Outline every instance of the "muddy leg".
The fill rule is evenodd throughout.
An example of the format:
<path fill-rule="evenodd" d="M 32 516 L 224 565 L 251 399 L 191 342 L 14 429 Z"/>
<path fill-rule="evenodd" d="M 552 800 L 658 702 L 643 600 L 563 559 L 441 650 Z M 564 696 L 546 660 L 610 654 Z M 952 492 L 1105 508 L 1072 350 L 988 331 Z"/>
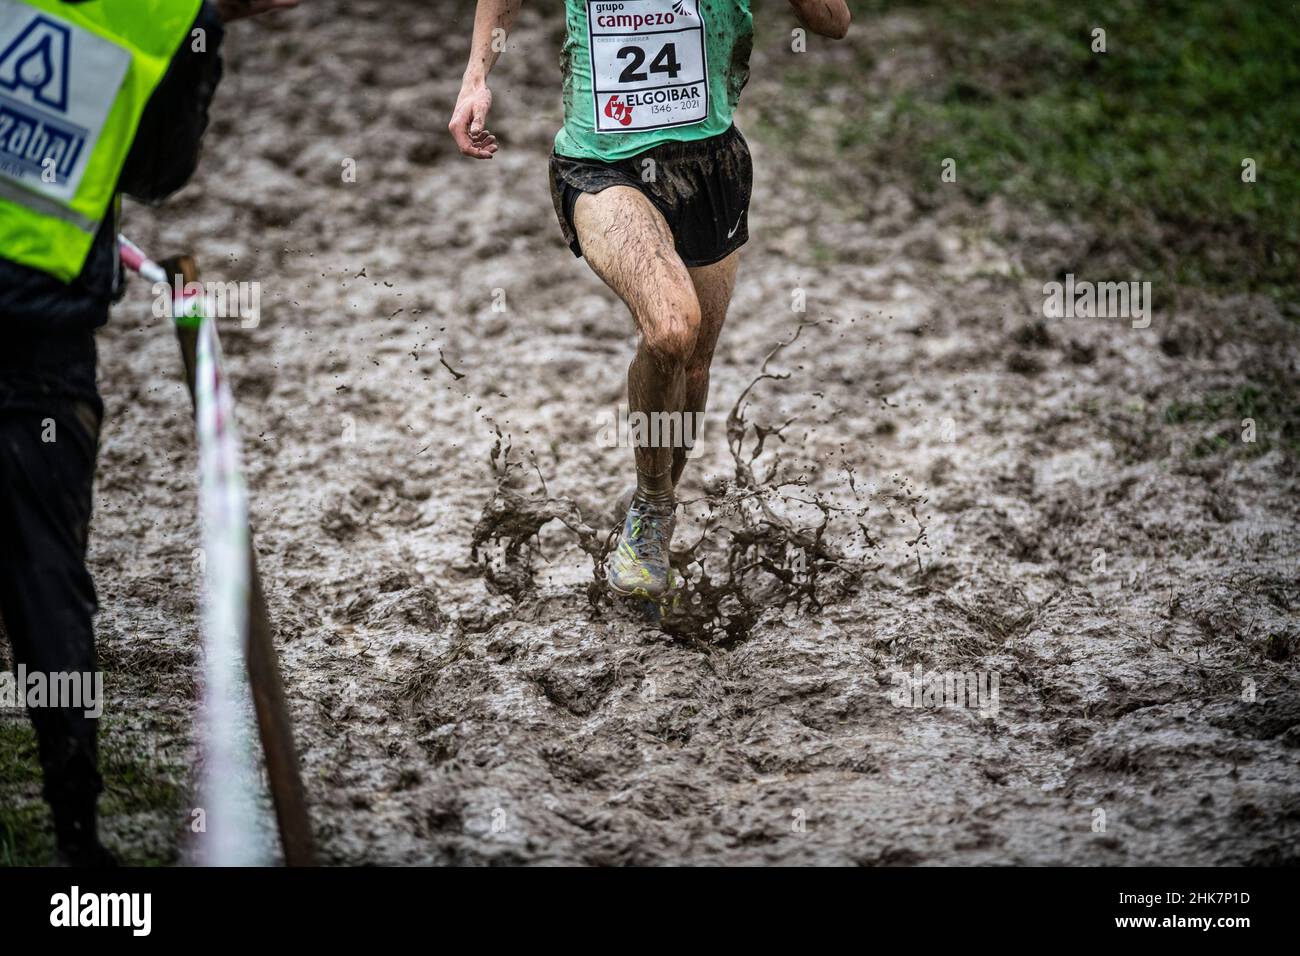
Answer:
<path fill-rule="evenodd" d="M 688 270 L 700 304 L 701 324 L 695 347 L 687 363 L 686 374 L 685 411 L 692 416 L 691 443 L 698 437 L 707 403 L 709 388 L 709 373 L 715 347 L 725 320 L 735 281 L 740 253 L 739 249 L 717 263 Z M 685 467 L 690 446 L 674 448 L 672 472 L 672 479 L 674 486 L 678 483 Z"/>
<path fill-rule="evenodd" d="M 579 197 L 574 209 L 574 223 L 584 255 L 591 268 L 628 306 L 643 336 L 628 372 L 628 399 L 631 413 L 641 412 L 652 422 L 656 413 L 680 413 L 685 409 L 687 397 L 687 369 L 696 349 L 701 326 L 701 309 L 690 274 L 675 252 L 672 234 L 662 216 L 641 193 L 630 187 L 617 186 Z M 641 442 L 634 450 L 637 473 L 638 497 L 657 504 L 673 503 L 672 474 L 674 448 L 662 441 L 658 447 Z"/>

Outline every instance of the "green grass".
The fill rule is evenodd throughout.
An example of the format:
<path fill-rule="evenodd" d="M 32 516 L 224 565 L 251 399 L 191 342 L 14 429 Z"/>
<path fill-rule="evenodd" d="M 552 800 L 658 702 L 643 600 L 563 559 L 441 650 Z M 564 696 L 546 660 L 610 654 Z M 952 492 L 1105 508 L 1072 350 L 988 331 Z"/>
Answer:
<path fill-rule="evenodd" d="M 40 797 L 41 775 L 34 732 L 24 714 L 7 711 L 0 721 L 0 866 L 46 865 L 53 854 L 53 840 L 45 804 Z"/>
<path fill-rule="evenodd" d="M 1193 400 L 1173 401 L 1166 406 L 1164 418 L 1168 424 L 1201 423 L 1221 425 L 1214 434 L 1202 438 L 1190 449 L 1194 458 L 1240 448 L 1248 455 L 1267 454 L 1277 443 L 1290 455 L 1300 455 L 1300 402 L 1292 384 L 1279 379 L 1206 394 Z M 1242 442 L 1242 421 L 1249 418 L 1256 422 L 1256 437 L 1253 443 Z"/>
<path fill-rule="evenodd" d="M 0 719 L 0 867 L 49 865 L 54 855 L 54 836 L 48 809 L 41 795 L 42 777 L 34 731 L 24 714 L 13 714 Z M 170 825 L 179 833 L 185 798 L 184 790 L 173 781 L 183 778 L 183 769 L 149 762 L 130 752 L 129 745 L 109 723 L 100 722 L 101 770 L 107 787 L 99 802 L 102 832 L 130 828 L 130 818 L 148 816 L 150 830 Z M 159 853 L 134 846 L 118 846 L 125 861 L 133 865 L 155 865 L 174 861 L 174 851 Z"/>
<path fill-rule="evenodd" d="M 919 201 L 938 197 L 941 163 L 947 156 L 957 160 L 957 187 L 976 199 L 1002 194 L 1099 225 L 1098 262 L 1123 261 L 1134 273 L 1222 290 L 1249 290 L 1290 298 L 1300 287 L 1300 4 L 1275 0 L 1236 4 L 1210 0 L 1176 0 L 1082 5 L 1064 0 L 1001 0 L 997 3 L 865 0 L 856 4 L 850 66 L 823 56 L 787 56 L 784 84 L 807 109 L 763 107 L 758 125 L 793 148 L 832 148 L 840 169 L 894 171 L 910 183 Z M 897 64 L 924 63 L 887 97 L 871 93 L 863 77 L 892 57 Z M 913 17 L 924 29 L 904 39 L 884 38 L 877 28 L 885 12 Z M 1092 28 L 1106 29 L 1106 54 L 1090 50 Z M 1256 161 L 1257 182 L 1242 183 L 1242 160 Z M 771 25 L 763 42 L 775 48 L 784 41 Z"/>

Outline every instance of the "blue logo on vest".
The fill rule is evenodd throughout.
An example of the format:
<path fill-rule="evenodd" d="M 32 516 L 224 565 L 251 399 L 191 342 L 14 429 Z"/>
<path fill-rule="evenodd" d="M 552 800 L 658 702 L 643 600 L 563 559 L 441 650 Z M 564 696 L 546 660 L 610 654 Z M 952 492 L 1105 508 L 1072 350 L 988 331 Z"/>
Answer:
<path fill-rule="evenodd" d="M 66 181 L 86 143 L 88 131 L 77 124 L 50 114 L 47 110 L 62 114 L 68 111 L 71 33 L 67 26 L 43 15 L 33 18 L 0 53 L 0 172 L 21 177 L 32 174 L 52 176 L 56 182 Z"/>
<path fill-rule="evenodd" d="M 66 26 L 43 16 L 37 16 L 0 55 L 0 86 L 16 92 L 22 89 L 30 90 L 34 101 L 61 112 L 67 111 L 70 32 Z"/>

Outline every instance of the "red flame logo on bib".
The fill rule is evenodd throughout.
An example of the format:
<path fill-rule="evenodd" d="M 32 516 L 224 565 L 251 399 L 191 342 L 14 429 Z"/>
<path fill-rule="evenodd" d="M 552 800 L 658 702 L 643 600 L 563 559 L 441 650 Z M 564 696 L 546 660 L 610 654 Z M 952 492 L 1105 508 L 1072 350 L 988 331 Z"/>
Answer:
<path fill-rule="evenodd" d="M 624 126 L 630 125 L 632 118 L 632 108 L 621 101 L 618 95 L 612 95 L 607 101 L 604 111 L 605 115 Z"/>

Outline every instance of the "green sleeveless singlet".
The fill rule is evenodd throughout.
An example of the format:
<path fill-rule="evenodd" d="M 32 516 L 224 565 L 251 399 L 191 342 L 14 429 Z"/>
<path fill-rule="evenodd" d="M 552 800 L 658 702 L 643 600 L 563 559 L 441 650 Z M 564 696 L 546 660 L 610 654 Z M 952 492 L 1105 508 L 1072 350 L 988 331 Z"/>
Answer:
<path fill-rule="evenodd" d="M 730 128 L 737 101 L 748 77 L 748 63 L 752 42 L 752 19 L 749 0 L 566 0 L 566 37 L 562 52 L 565 122 L 554 143 L 558 155 L 615 162 L 665 142 L 697 140 L 715 136 Z"/>

